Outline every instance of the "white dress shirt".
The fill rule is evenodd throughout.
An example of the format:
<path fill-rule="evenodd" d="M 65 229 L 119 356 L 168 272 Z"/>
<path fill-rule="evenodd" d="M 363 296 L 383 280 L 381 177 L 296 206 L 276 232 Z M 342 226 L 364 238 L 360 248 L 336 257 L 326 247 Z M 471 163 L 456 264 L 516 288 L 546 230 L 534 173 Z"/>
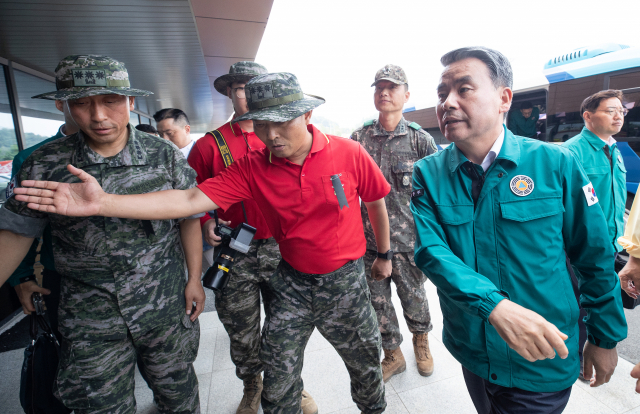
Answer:
<path fill-rule="evenodd" d="M 504 138 L 504 127 L 499 136 L 494 143 L 489 152 L 484 159 L 481 164 L 481 166 L 485 172 L 486 172 L 491 165 L 494 161 L 499 153 L 503 144 Z"/>

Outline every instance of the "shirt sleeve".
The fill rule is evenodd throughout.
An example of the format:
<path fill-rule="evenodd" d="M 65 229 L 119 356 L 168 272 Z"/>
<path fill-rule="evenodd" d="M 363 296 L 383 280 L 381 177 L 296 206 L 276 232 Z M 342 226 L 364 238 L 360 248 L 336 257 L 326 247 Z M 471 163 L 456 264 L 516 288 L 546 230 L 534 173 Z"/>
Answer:
<path fill-rule="evenodd" d="M 206 136 L 195 142 L 195 143 L 188 157 L 188 162 L 191 167 L 196 173 L 196 181 L 199 185 L 209 178 L 213 177 L 213 155 L 207 145 L 204 144 Z M 205 213 L 200 219 L 201 226 L 211 219 L 210 213 Z"/>
<path fill-rule="evenodd" d="M 34 238 L 41 237 L 45 228 L 49 222 L 49 214 L 28 208 L 26 203 L 17 201 L 10 187 L 18 187 L 23 180 L 30 179 L 42 179 L 42 177 L 35 177 L 33 161 L 32 157 L 28 157 L 22 165 L 17 175 L 12 178 L 7 193 L 7 200 L 0 210 L 0 230 L 7 230 L 19 235 L 30 238 Z"/>
<path fill-rule="evenodd" d="M 442 293 L 466 312 L 487 321 L 494 308 L 504 298 L 494 283 L 465 264 L 460 258 L 455 255 L 448 244 L 446 235 L 439 221 L 421 169 L 424 165 L 424 160 L 415 164 L 413 175 L 413 195 L 410 207 L 414 218 L 416 239 L 414 260 L 417 266 L 434 284 L 438 289 Z"/>
<path fill-rule="evenodd" d="M 636 197 L 633 202 L 632 206 L 624 232 L 624 235 L 618 239 L 618 243 L 631 255 L 636 258 L 640 258 L 640 206 Z"/>
<path fill-rule="evenodd" d="M 385 197 L 389 192 L 391 188 L 390 184 L 388 183 L 379 167 L 365 149 L 362 145 L 358 145 L 358 193 L 363 202 L 370 202 L 378 200 Z"/>
<path fill-rule="evenodd" d="M 172 188 L 180 190 L 185 190 L 193 188 L 197 186 L 196 173 L 190 166 L 182 153 L 178 150 L 173 150 Z M 205 213 L 200 213 L 184 218 L 185 219 L 201 218 Z"/>
<path fill-rule="evenodd" d="M 217 205 L 222 209 L 226 210 L 231 206 L 236 203 L 253 198 L 249 177 L 251 176 L 251 168 L 249 156 L 245 155 L 233 163 L 219 174 L 200 183 L 197 187 Z"/>
<path fill-rule="evenodd" d="M 563 170 L 563 201 L 565 210 L 563 221 L 563 237 L 567 254 L 572 264 L 576 269 L 580 293 L 580 303 L 587 312 L 585 321 L 589 341 L 602 348 L 610 349 L 627 337 L 627 326 L 620 293 L 620 283 L 614 269 L 614 251 L 608 232 L 606 220 L 599 204 L 588 199 L 586 187 L 590 184 L 586 174 L 574 156 L 568 154 L 563 158 L 559 168 Z"/>

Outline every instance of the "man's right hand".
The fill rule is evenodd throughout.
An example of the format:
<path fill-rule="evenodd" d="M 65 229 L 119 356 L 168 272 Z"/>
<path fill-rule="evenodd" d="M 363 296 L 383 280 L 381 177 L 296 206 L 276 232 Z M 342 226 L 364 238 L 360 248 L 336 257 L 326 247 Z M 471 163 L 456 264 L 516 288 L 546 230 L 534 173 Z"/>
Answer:
<path fill-rule="evenodd" d="M 216 224 L 215 219 L 211 219 L 206 221 L 202 228 L 202 232 L 205 240 L 209 245 L 213 247 L 217 247 L 221 242 L 221 237 L 216 235 L 214 231 Z M 231 222 L 229 221 L 219 220 L 220 223 L 228 226 Z"/>
<path fill-rule="evenodd" d="M 638 289 L 640 286 L 640 259 L 636 258 L 629 254 L 629 260 L 622 270 L 618 274 L 620 281 L 622 289 L 631 297 L 635 299 L 640 295 L 640 291 Z"/>
<path fill-rule="evenodd" d="M 531 362 L 538 360 L 553 359 L 556 353 L 563 359 L 567 358 L 568 350 L 564 342 L 568 337 L 555 326 L 538 314 L 506 299 L 499 302 L 489 316 L 489 321 L 508 345 L 524 358 Z"/>
<path fill-rule="evenodd" d="M 21 284 L 16 285 L 15 288 L 16 292 L 25 314 L 29 314 L 32 312 L 36 312 L 32 302 L 32 295 L 34 292 L 38 292 L 44 295 L 48 295 L 51 293 L 50 290 L 43 288 L 39 286 L 33 281 L 28 281 Z"/>
<path fill-rule="evenodd" d="M 29 208 L 41 211 L 69 216 L 78 216 L 82 217 L 100 215 L 100 208 L 105 194 L 95 178 L 82 170 L 69 165 L 66 168 L 83 182 L 71 184 L 48 181 L 25 180 L 21 182 L 21 187 L 15 188 L 16 200 L 28 203 Z"/>

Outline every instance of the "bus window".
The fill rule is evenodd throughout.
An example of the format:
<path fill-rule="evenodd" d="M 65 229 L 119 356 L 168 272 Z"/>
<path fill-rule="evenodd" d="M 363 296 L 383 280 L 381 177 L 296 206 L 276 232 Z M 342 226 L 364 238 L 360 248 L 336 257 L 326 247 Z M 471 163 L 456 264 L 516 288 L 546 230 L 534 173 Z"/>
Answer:
<path fill-rule="evenodd" d="M 626 142 L 640 157 L 640 71 L 626 73 L 609 77 L 609 89 L 620 89 L 624 94 L 623 105 L 630 111 L 624 119 L 624 123 L 620 133 L 614 136 L 617 141 Z"/>
<path fill-rule="evenodd" d="M 549 88 L 547 108 L 547 122 L 546 126 L 547 140 L 550 142 L 563 142 L 580 133 L 584 125 L 583 120 L 579 111 L 582 101 L 587 97 L 601 90 L 603 86 L 605 74 L 593 76 L 565 81 L 557 83 L 550 84 Z"/>
<path fill-rule="evenodd" d="M 534 138 L 546 141 L 547 90 L 541 90 L 515 93 L 510 110 L 506 118 L 508 128 L 516 135 L 528 136 Z M 513 125 L 518 117 L 523 122 L 524 117 L 520 116 L 522 103 L 531 103 L 532 107 L 531 115 L 538 114 L 538 120 L 535 125 L 535 131 L 531 130 L 532 134 L 528 135 Z M 526 129 L 534 127 L 532 123 Z"/>

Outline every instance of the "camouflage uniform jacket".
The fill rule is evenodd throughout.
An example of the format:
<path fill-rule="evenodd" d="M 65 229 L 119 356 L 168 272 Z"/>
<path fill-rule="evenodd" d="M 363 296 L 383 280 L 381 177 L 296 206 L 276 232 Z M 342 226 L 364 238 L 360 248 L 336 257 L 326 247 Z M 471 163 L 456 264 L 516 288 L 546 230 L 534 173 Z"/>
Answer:
<path fill-rule="evenodd" d="M 127 330 L 136 338 L 157 326 L 177 323 L 184 312 L 185 264 L 176 220 L 143 221 L 105 217 L 69 217 L 32 210 L 12 196 L 0 211 L 0 228 L 29 237 L 39 237 L 47 224 L 51 224 L 55 268 L 62 276 L 59 312 L 59 331 L 68 340 L 113 340 L 126 338 Z M 104 158 L 88 147 L 82 132 L 50 142 L 34 151 L 24 163 L 18 175 L 17 183 L 27 179 L 46 180 L 62 182 L 78 182 L 77 178 L 67 171 L 66 165 L 71 164 L 82 169 L 97 179 L 106 193 L 119 194 L 137 194 L 170 189 L 188 189 L 196 186 L 196 174 L 189 166 L 180 151 L 170 142 L 139 131 L 129 124 L 129 139 L 124 149 L 113 157 Z"/>
<path fill-rule="evenodd" d="M 368 152 L 380 168 L 384 176 L 391 185 L 391 190 L 385 199 L 388 212 L 391 236 L 391 249 L 397 252 L 413 252 L 415 242 L 413 217 L 410 209 L 411 185 L 412 180 L 413 164 L 426 156 L 436 152 L 437 148 L 432 137 L 416 123 L 410 123 L 402 118 L 393 132 L 386 131 L 377 120 L 370 121 L 352 133 L 351 139 L 358 141 Z M 363 224 L 368 250 L 377 250 L 374 233 L 364 203 L 361 204 Z"/>

